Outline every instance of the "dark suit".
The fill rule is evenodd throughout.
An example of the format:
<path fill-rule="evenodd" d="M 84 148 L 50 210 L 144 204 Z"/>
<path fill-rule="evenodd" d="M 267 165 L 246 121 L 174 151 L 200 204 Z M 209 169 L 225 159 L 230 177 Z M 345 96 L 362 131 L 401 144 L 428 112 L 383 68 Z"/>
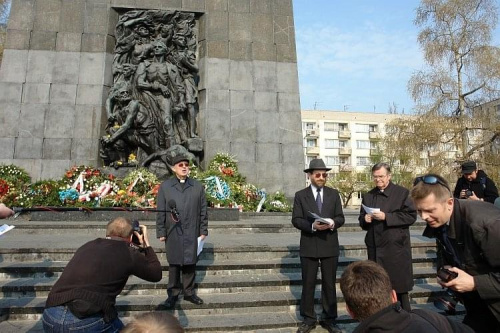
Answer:
<path fill-rule="evenodd" d="M 337 229 L 345 223 L 340 197 L 337 190 L 327 187 L 323 187 L 322 212 L 318 211 L 313 192 L 310 186 L 295 193 L 292 222 L 295 227 L 301 230 L 300 251 L 303 285 L 300 308 L 300 313 L 306 323 L 311 324 L 316 323 L 316 316 L 314 310 L 314 292 L 319 263 L 321 261 L 323 321 L 328 322 L 333 322 L 337 316 L 336 283 L 336 272 L 339 254 L 339 246 Z M 309 211 L 313 212 L 325 218 L 334 219 L 335 225 L 333 230 L 313 231 L 312 226 L 314 219 L 310 216 Z"/>

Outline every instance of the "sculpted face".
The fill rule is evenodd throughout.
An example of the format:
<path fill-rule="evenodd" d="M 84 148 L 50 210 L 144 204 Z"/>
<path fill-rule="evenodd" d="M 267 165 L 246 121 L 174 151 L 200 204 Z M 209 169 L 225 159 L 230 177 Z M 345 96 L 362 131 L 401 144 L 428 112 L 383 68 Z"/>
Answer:
<path fill-rule="evenodd" d="M 416 208 L 418 213 L 421 217 L 426 222 L 429 227 L 433 228 L 437 228 L 447 223 L 450 219 L 452 214 L 453 208 L 453 198 L 449 198 L 444 201 L 440 201 L 436 199 L 435 195 L 432 193 L 423 199 L 414 201 Z"/>

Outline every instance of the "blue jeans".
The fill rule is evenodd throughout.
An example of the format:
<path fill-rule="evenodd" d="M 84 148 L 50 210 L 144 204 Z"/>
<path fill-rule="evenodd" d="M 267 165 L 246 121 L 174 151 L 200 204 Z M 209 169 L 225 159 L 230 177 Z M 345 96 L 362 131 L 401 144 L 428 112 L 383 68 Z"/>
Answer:
<path fill-rule="evenodd" d="M 68 332 L 96 332 L 117 333 L 124 325 L 118 317 L 109 323 L 106 323 L 101 315 L 96 315 L 82 319 L 76 318 L 66 306 L 58 306 L 56 307 L 51 307 L 44 310 L 42 318 L 43 326 L 45 332 L 63 333 Z"/>

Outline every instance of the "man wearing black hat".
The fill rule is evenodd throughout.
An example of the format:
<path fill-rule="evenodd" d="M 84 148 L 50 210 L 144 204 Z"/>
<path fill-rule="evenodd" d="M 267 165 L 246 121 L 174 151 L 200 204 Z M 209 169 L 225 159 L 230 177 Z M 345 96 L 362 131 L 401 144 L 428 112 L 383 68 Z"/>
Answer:
<path fill-rule="evenodd" d="M 326 167 L 322 159 L 313 159 L 310 163 L 309 168 L 304 170 L 308 175 L 311 185 L 295 194 L 292 222 L 297 229 L 301 230 L 300 247 L 300 254 L 303 286 L 300 305 L 300 311 L 303 321 L 298 329 L 297 333 L 306 333 L 315 328 L 317 320 L 314 308 L 314 294 L 318 267 L 321 262 L 322 290 L 321 294 L 323 311 L 320 323 L 328 332 L 342 332 L 335 323 L 337 316 L 336 275 L 339 253 L 339 245 L 337 229 L 345 223 L 340 197 L 337 190 L 325 186 L 328 171 L 332 169 Z M 314 213 L 327 221 L 321 221 L 311 215 Z"/>
<path fill-rule="evenodd" d="M 208 224 L 207 207 L 204 189 L 201 183 L 188 177 L 189 173 L 189 159 L 181 154 L 172 159 L 172 170 L 175 176 L 162 183 L 158 192 L 157 201 L 158 212 L 156 222 L 157 239 L 165 243 L 167 258 L 169 265 L 169 278 L 167 288 L 168 297 L 165 303 L 167 308 L 174 308 L 180 294 L 184 289 L 184 300 L 199 305 L 203 304 L 203 300 L 194 294 L 195 266 L 197 261 L 198 237 L 202 240 L 208 235 Z M 180 284 L 180 275 L 182 270 L 182 289 Z"/>
<path fill-rule="evenodd" d="M 478 170 L 477 165 L 474 161 L 466 161 L 461 166 L 462 177 L 459 178 L 456 184 L 453 197 L 461 199 L 466 199 L 484 201 L 494 203 L 496 198 L 499 196 L 497 188 L 494 183 L 486 174 L 483 170 Z"/>

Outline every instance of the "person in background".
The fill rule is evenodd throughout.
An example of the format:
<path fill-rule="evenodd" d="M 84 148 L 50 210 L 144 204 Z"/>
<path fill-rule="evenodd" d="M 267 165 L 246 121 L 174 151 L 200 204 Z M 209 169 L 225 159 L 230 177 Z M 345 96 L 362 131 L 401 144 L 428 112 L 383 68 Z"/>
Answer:
<path fill-rule="evenodd" d="M 483 170 L 478 170 L 477 165 L 474 161 L 466 161 L 461 166 L 461 171 L 462 175 L 457 182 L 453 194 L 455 198 L 484 201 L 492 203 L 499 197 L 498 190 L 494 183 L 486 174 Z"/>

